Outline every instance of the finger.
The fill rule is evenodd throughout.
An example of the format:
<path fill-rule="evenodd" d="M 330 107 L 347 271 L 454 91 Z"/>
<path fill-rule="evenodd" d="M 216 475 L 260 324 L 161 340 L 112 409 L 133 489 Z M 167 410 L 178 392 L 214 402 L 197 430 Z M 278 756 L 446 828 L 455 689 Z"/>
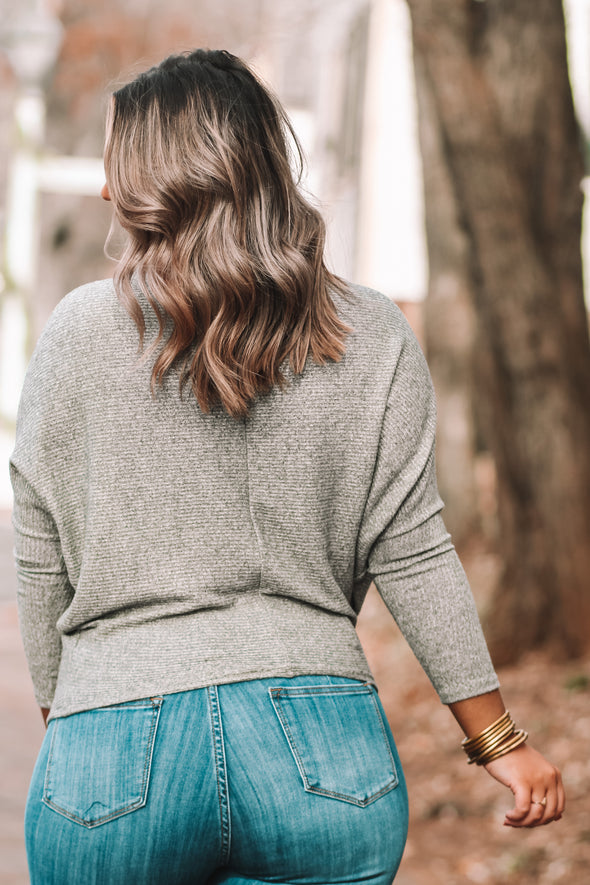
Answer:
<path fill-rule="evenodd" d="M 558 813 L 558 802 L 557 781 L 557 777 L 555 777 L 555 783 L 550 786 L 545 794 L 545 805 L 543 811 L 543 815 L 540 821 L 543 824 L 553 821 Z"/>
<path fill-rule="evenodd" d="M 546 800 L 544 815 L 540 822 L 543 825 L 560 819 L 565 805 L 565 795 L 560 773 L 557 768 L 554 771 L 553 782 L 548 788 L 545 796 Z"/>
<path fill-rule="evenodd" d="M 544 825 L 553 821 L 560 819 L 565 801 L 565 797 L 563 787 L 558 771 L 556 769 L 551 783 L 547 788 L 542 804 L 539 800 L 534 798 L 540 795 L 540 789 L 533 789 L 532 797 L 531 821 L 527 820 L 523 821 L 523 825 L 533 827 L 540 825 Z M 544 812 L 538 818 L 534 814 L 535 805 Z"/>
<path fill-rule="evenodd" d="M 565 792 L 560 772 L 558 770 L 557 775 L 557 792 L 558 796 L 557 811 L 560 817 L 562 815 L 565 809 L 566 800 L 565 797 Z"/>
<path fill-rule="evenodd" d="M 510 826 L 532 828 L 540 825 L 547 817 L 546 812 L 549 801 L 545 794 L 545 786 L 539 785 L 530 790 L 530 787 L 523 787 L 522 797 L 518 797 L 517 802 L 517 808 L 519 805 L 519 798 L 521 803 L 519 810 L 521 813 L 526 807 L 526 812 L 515 815 L 514 812 L 508 812 L 506 816 Z M 552 804 L 553 809 L 556 805 L 556 799 L 554 798 Z M 515 791 L 515 797 L 518 795 Z"/>
<path fill-rule="evenodd" d="M 557 793 L 555 788 L 547 791 L 544 798 L 545 802 L 543 806 L 539 801 L 532 801 L 532 810 L 539 809 L 540 813 L 539 817 L 531 821 L 527 826 L 534 827 L 547 824 L 553 821 L 556 815 L 557 801 Z"/>
<path fill-rule="evenodd" d="M 538 785 L 532 789 L 531 802 L 531 808 L 527 819 L 523 821 L 523 825 L 529 827 L 534 827 L 552 819 L 557 805 L 556 788 L 546 787 L 542 785 Z"/>
<path fill-rule="evenodd" d="M 520 786 L 515 786 L 513 789 L 515 804 L 514 808 L 506 813 L 506 820 L 510 822 L 510 825 L 520 826 L 529 814 L 531 807 L 531 796 L 530 787 L 524 785 Z"/>
<path fill-rule="evenodd" d="M 519 827 L 533 828 L 542 824 L 545 819 L 545 808 L 537 803 L 531 803 L 531 808 L 528 815 L 522 820 L 518 824 Z"/>

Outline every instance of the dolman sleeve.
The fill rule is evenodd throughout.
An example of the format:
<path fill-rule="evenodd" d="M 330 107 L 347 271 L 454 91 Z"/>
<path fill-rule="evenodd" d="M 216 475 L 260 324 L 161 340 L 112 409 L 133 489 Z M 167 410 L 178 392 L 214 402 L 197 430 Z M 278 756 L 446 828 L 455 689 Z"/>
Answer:
<path fill-rule="evenodd" d="M 72 436 L 71 422 L 72 404 L 67 398 L 60 365 L 64 362 L 62 336 L 56 335 L 56 322 L 50 321 L 39 341 L 26 375 L 17 418 L 16 444 L 10 460 L 10 474 L 14 493 L 13 520 L 19 622 L 25 651 L 37 702 L 43 707 L 50 707 L 55 693 L 61 656 L 61 638 L 58 628 L 58 620 L 73 600 L 74 591 L 70 583 L 54 515 L 56 509 L 50 498 L 55 493 L 54 468 L 63 459 L 64 439 Z"/>
<path fill-rule="evenodd" d="M 59 536 L 52 518 L 33 489 L 15 467 L 10 465 L 14 492 L 13 520 L 18 594 L 18 614 L 25 652 L 37 702 L 42 707 L 50 708 L 55 692 L 61 655 L 61 637 L 57 628 L 57 622 L 72 600 L 73 595 L 62 555 Z"/>
<path fill-rule="evenodd" d="M 362 538 L 366 556 L 366 566 L 385 602 L 444 704 L 494 690 L 499 684 L 488 651 L 468 581 L 441 516 L 443 505 L 438 493 L 435 468 L 436 409 L 433 387 L 425 359 L 412 333 L 408 330 L 396 366 L 383 419 L 378 455 L 363 521 Z"/>

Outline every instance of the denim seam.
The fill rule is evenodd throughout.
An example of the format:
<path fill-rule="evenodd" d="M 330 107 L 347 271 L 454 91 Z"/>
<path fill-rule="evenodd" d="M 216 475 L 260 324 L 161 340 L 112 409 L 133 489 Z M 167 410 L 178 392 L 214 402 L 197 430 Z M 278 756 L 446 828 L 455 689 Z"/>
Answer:
<path fill-rule="evenodd" d="M 295 743 L 287 720 L 281 707 L 280 695 L 283 689 L 269 689 L 272 702 L 292 752 L 298 769 L 302 778 L 306 790 L 311 790 L 303 765 L 301 757 Z"/>
<path fill-rule="evenodd" d="M 374 688 L 366 683 L 357 687 L 342 686 L 333 684 L 313 687 L 304 687 L 296 689 L 282 688 L 269 688 L 272 702 L 294 757 L 306 791 L 315 794 L 338 799 L 362 807 L 367 806 L 395 788 L 399 782 L 396 768 L 381 714 L 374 698 Z M 311 786 L 305 771 L 301 757 L 287 719 L 281 706 L 281 694 L 290 697 L 304 697 L 312 695 L 329 694 L 335 693 L 339 695 L 350 694 L 369 694 L 377 715 L 385 746 L 392 766 L 393 776 L 380 790 L 365 799 L 358 799 L 352 796 L 318 787 Z M 334 692 L 334 689 L 345 689 Z"/>
<path fill-rule="evenodd" d="M 52 736 L 47 765 L 42 802 L 50 808 L 56 811 L 64 817 L 89 829 L 104 824 L 144 806 L 147 800 L 147 789 L 153 752 L 155 733 L 159 719 L 160 709 L 163 701 L 161 697 L 150 698 L 152 714 L 148 732 L 140 792 L 140 798 L 109 814 L 92 821 L 87 821 L 75 814 L 66 810 L 45 796 L 50 787 L 51 771 L 55 738 L 57 731 L 56 726 Z M 141 707 L 133 707 L 134 710 L 151 709 L 146 706 Z"/>
<path fill-rule="evenodd" d="M 231 819 L 224 740 L 217 686 L 213 685 L 207 688 L 207 694 L 209 706 L 215 761 L 215 768 L 220 820 L 221 839 L 220 848 L 220 864 L 224 865 L 228 863 L 229 859 L 231 843 Z"/>
<path fill-rule="evenodd" d="M 311 695 L 317 695 L 326 694 L 331 695 L 336 694 L 340 695 L 351 694 L 370 694 L 372 687 L 369 683 L 363 683 L 355 686 L 337 683 L 331 683 L 329 684 L 314 686 L 306 686 L 295 688 L 282 687 L 269 689 L 269 692 L 274 696 L 284 695 L 290 698 L 298 698 L 307 697 Z"/>
<path fill-rule="evenodd" d="M 395 763 L 387 735 L 382 715 L 375 698 L 375 691 L 370 685 L 370 695 L 380 726 L 385 745 L 387 749 L 394 775 L 395 783 L 397 785 L 398 779 Z"/>

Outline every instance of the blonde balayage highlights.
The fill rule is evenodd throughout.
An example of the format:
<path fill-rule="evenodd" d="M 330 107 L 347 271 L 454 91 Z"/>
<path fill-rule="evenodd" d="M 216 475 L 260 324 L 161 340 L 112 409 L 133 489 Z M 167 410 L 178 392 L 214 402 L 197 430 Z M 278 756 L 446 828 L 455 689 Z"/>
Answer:
<path fill-rule="evenodd" d="M 138 326 L 142 348 L 146 322 L 131 281 L 136 280 L 159 319 L 159 334 L 154 345 L 153 390 L 175 364 L 180 366 L 181 386 L 189 383 L 203 412 L 219 403 L 233 417 L 246 416 L 253 399 L 286 381 L 281 367 L 287 358 L 294 373 L 302 373 L 309 354 L 318 365 L 341 359 L 349 329 L 339 318 L 329 291 L 346 292 L 345 284 L 327 270 L 324 261 L 325 227 L 321 217 L 300 192 L 291 170 L 288 133 L 301 163 L 300 147 L 283 109 L 243 62 L 224 51 L 198 50 L 189 54 L 172 56 L 114 93 L 108 115 L 104 167 L 116 216 L 129 236 L 114 275 L 116 293 Z"/>

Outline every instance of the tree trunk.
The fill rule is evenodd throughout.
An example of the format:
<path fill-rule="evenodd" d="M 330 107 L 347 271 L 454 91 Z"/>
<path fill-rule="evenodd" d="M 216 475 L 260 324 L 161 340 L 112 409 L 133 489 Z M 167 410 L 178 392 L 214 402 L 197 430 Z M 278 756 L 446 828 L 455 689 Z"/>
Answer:
<path fill-rule="evenodd" d="M 481 532 L 475 481 L 475 433 L 473 407 L 473 384 L 472 367 L 476 328 L 472 297 L 468 239 L 462 227 L 456 194 L 445 154 L 444 139 L 429 76 L 422 56 L 415 52 L 414 61 L 420 147 L 423 159 L 423 175 L 425 195 L 425 219 L 429 256 L 429 275 L 428 292 L 424 307 L 424 333 L 426 350 L 437 396 L 437 471 L 439 488 L 445 504 L 444 521 L 459 548 Z"/>
<path fill-rule="evenodd" d="M 505 566 L 490 615 L 488 634 L 497 663 L 513 660 L 525 649 L 546 645 L 572 657 L 590 646 L 590 391 L 590 348 L 583 292 L 580 248 L 583 160 L 568 78 L 563 13 L 560 0 L 408 0 L 412 18 L 415 55 L 430 84 L 444 141 L 446 159 L 470 247 L 471 270 L 478 331 L 477 355 L 478 405 L 488 443 L 496 461 L 502 550 Z"/>

